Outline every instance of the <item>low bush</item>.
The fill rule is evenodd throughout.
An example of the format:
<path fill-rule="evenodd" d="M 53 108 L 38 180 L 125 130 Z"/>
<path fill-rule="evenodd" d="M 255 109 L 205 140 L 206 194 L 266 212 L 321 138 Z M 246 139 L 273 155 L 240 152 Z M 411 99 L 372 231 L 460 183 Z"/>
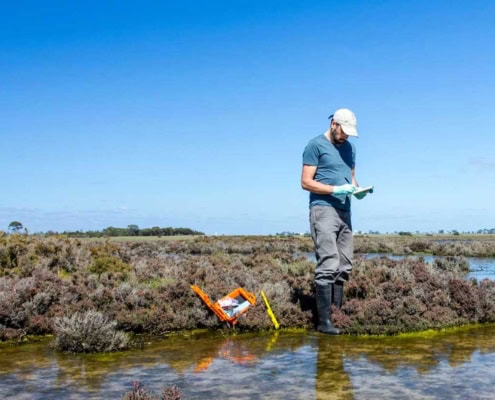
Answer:
<path fill-rule="evenodd" d="M 334 310 L 334 323 L 348 333 L 389 334 L 424 330 L 431 328 L 442 328 L 470 323 L 494 321 L 495 293 L 487 281 L 480 284 L 465 279 L 465 266 L 463 258 L 451 259 L 431 265 L 421 259 L 409 258 L 402 260 L 393 260 L 383 257 L 369 260 L 358 259 L 350 281 L 346 287 L 346 301 L 341 310 Z"/>
<path fill-rule="evenodd" d="M 468 260 L 463 256 L 446 256 L 448 257 L 437 258 L 433 261 L 436 268 L 446 271 L 460 271 L 465 273 L 469 273 L 470 267 Z"/>
<path fill-rule="evenodd" d="M 127 264 L 117 257 L 113 256 L 99 256 L 94 259 L 94 262 L 90 265 L 89 270 L 92 274 L 93 273 L 100 275 L 106 272 L 112 272 L 121 273 L 125 275 L 130 271 L 131 267 Z"/>
<path fill-rule="evenodd" d="M 89 311 L 82 313 L 77 312 L 70 316 L 56 318 L 54 323 L 56 336 L 56 347 L 62 351 L 78 353 L 105 352 L 120 350 L 124 350 L 128 346 L 129 338 L 127 334 L 122 332 L 116 331 L 116 322 L 109 319 L 101 313 L 90 309 Z"/>

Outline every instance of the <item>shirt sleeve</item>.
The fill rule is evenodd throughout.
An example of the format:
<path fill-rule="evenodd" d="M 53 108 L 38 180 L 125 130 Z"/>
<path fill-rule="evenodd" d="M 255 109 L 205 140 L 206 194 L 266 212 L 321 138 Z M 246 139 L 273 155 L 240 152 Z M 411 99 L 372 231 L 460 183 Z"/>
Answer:
<path fill-rule="evenodd" d="M 320 156 L 318 147 L 315 143 L 314 141 L 310 141 L 306 147 L 303 153 L 303 165 L 304 165 L 318 166 L 319 154 Z"/>

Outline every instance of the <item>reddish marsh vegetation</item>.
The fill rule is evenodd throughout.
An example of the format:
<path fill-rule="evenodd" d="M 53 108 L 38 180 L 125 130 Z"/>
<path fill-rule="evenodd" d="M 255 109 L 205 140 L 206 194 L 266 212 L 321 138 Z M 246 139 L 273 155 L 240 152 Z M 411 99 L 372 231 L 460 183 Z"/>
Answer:
<path fill-rule="evenodd" d="M 162 334 L 166 332 L 204 327 L 217 329 L 224 327 L 189 287 L 197 284 L 214 301 L 240 286 L 258 297 L 258 304 L 239 320 L 237 330 L 268 330 L 273 326 L 259 295 L 261 290 L 266 294 L 281 327 L 313 327 L 314 309 L 313 264 L 305 255 L 313 249 L 309 238 L 243 237 L 203 237 L 188 241 L 122 242 L 95 241 L 52 237 L 43 238 L 17 235 L 0 235 L 0 339 L 14 339 L 29 334 L 54 333 L 56 319 L 94 310 L 102 314 L 120 330 L 136 333 Z M 335 323 L 347 333 L 394 333 L 480 322 L 495 322 L 495 283 L 491 281 L 468 281 L 464 277 L 467 262 L 461 257 L 454 257 L 429 264 L 420 259 L 398 261 L 382 258 L 368 260 L 357 258 L 351 280 L 346 287 L 346 302 L 341 311 L 335 313 Z M 367 252 L 377 243 L 357 238 L 356 249 Z M 493 243 L 476 245 L 473 241 L 466 249 L 478 248 L 487 253 L 495 251 Z M 414 247 L 414 238 L 395 246 Z"/>

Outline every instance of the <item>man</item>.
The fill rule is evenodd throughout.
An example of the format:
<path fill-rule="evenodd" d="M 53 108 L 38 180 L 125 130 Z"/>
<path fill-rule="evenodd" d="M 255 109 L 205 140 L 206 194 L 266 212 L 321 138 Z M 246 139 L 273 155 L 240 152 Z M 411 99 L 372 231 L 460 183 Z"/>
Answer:
<path fill-rule="evenodd" d="M 350 198 L 359 186 L 355 177 L 355 146 L 348 141 L 349 136 L 358 137 L 356 117 L 350 109 L 339 109 L 329 117 L 331 121 L 330 127 L 325 133 L 310 140 L 303 153 L 303 165 L 301 181 L 302 188 L 310 192 L 310 221 L 311 235 L 314 243 L 317 265 L 315 272 L 316 300 L 319 321 L 318 330 L 328 334 L 340 334 L 340 330 L 334 327 L 331 321 L 331 304 L 340 308 L 342 304 L 344 284 L 349 278 L 352 267 L 353 243 L 350 206 L 351 202 Z M 360 193 L 355 196 L 361 200 L 367 193 Z"/>

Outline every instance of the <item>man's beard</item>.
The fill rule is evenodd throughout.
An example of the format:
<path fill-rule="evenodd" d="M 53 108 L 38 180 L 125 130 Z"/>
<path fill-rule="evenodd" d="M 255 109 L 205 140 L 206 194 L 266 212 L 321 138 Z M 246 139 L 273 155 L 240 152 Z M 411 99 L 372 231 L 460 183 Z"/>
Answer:
<path fill-rule="evenodd" d="M 337 128 L 330 128 L 330 134 L 332 141 L 332 143 L 340 145 L 344 143 L 347 140 L 345 139 L 337 139 L 336 135 L 337 133 Z"/>

